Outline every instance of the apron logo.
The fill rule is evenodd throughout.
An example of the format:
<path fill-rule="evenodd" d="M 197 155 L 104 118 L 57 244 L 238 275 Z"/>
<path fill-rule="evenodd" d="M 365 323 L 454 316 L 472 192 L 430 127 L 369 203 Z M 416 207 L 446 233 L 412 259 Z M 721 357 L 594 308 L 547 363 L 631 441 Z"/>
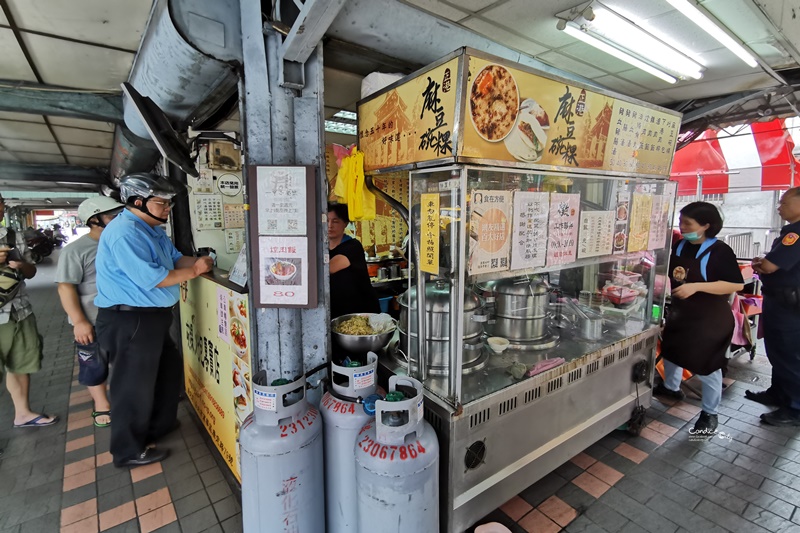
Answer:
<path fill-rule="evenodd" d="M 797 242 L 800 237 L 797 233 L 789 233 L 783 237 L 782 241 L 781 241 L 783 245 L 787 246 L 791 246 Z"/>
<path fill-rule="evenodd" d="M 686 271 L 683 266 L 679 266 L 673 269 L 673 277 L 676 281 L 680 282 L 685 280 L 686 278 Z"/>

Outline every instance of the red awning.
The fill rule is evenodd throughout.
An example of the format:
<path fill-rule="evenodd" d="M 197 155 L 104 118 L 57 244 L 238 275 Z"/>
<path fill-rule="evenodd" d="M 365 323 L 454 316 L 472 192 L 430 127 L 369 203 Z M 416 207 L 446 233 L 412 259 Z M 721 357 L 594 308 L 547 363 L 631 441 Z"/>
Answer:
<path fill-rule="evenodd" d="M 702 179 L 702 194 L 718 194 L 734 192 L 785 190 L 794 186 L 796 161 L 792 155 L 794 144 L 791 137 L 786 130 L 782 118 L 766 122 L 761 122 L 727 128 L 717 131 L 708 129 L 694 141 L 676 153 L 673 162 L 670 179 L 678 182 L 678 196 L 697 195 L 698 181 Z"/>

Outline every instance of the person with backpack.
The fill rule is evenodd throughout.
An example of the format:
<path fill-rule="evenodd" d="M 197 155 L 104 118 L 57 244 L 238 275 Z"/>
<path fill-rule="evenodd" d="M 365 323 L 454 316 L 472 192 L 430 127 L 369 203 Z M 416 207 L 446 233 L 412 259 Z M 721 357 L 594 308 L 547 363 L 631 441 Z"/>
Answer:
<path fill-rule="evenodd" d="M 57 422 L 58 417 L 32 411 L 29 402 L 30 374 L 40 371 L 43 354 L 41 338 L 38 331 L 32 306 L 25 288 L 24 279 L 29 279 L 35 276 L 37 269 L 33 263 L 22 233 L 0 225 L 0 379 L 4 369 L 6 373 L 6 385 L 14 406 L 14 428 L 31 428 L 49 426 Z M 5 216 L 5 200 L 0 195 L 0 220 Z"/>
<path fill-rule="evenodd" d="M 83 201 L 78 208 L 78 215 L 90 229 L 89 233 L 69 244 L 60 255 L 58 263 L 56 276 L 59 298 L 73 328 L 79 367 L 78 383 L 86 386 L 93 400 L 92 418 L 96 427 L 108 427 L 111 422 L 110 405 L 106 389 L 109 365 L 107 353 L 99 348 L 94 329 L 98 311 L 93 299 L 97 296 L 95 262 L 99 239 L 106 225 L 125 207 L 111 197 L 97 196 Z"/>

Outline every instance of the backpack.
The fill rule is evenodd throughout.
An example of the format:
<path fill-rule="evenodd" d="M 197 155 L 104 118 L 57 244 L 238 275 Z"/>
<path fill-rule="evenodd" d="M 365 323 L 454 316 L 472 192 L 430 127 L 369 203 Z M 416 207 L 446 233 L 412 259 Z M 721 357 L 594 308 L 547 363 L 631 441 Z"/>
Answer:
<path fill-rule="evenodd" d="M 13 269 L 6 264 L 0 266 L 0 308 L 4 307 L 7 303 L 13 300 L 16 296 L 19 290 L 22 279 L 17 270 Z M 9 248 L 16 248 L 16 238 L 15 231 L 11 228 L 7 228 L 6 243 Z"/>

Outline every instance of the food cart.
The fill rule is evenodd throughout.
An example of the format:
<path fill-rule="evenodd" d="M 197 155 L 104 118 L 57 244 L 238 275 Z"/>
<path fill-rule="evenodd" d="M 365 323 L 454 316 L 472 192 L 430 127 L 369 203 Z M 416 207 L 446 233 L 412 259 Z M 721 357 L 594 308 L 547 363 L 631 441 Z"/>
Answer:
<path fill-rule="evenodd" d="M 523 67 L 468 49 L 461 49 L 358 103 L 359 145 L 365 154 L 365 172 L 370 175 L 400 171 L 408 173 L 413 284 L 400 299 L 399 333 L 380 357 L 382 372 L 413 375 L 425 384 L 425 417 L 437 431 L 441 447 L 441 515 L 443 531 L 461 531 L 617 427 L 630 422 L 635 430 L 650 402 L 655 350 L 661 313 L 675 185 L 667 180 L 681 117 L 677 113 Z"/>

